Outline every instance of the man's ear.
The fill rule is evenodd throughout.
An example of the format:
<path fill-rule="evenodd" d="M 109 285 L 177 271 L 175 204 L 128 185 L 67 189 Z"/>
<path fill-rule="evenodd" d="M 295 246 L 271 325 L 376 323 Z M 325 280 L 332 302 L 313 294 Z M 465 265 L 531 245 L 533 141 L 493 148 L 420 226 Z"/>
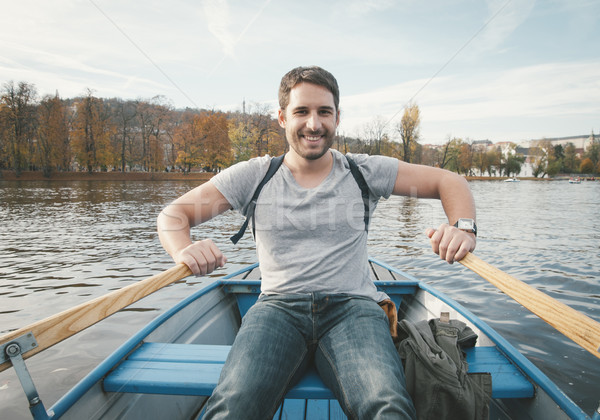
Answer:
<path fill-rule="evenodd" d="M 278 121 L 280 126 L 285 129 L 285 122 L 286 124 L 285 117 L 285 111 L 280 108 L 278 111 Z"/>

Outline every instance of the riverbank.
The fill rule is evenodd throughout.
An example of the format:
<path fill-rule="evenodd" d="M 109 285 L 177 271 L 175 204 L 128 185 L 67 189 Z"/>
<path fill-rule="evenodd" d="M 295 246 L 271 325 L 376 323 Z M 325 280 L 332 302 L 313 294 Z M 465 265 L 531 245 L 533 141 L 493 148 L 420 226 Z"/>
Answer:
<path fill-rule="evenodd" d="M 171 181 L 175 180 L 184 181 L 196 181 L 205 182 L 211 178 L 215 173 L 203 172 L 194 172 L 186 174 L 179 172 L 93 172 L 53 172 L 50 177 L 45 177 L 42 171 L 24 171 L 17 177 L 14 171 L 2 170 L 0 173 L 0 180 L 7 181 L 111 181 Z"/>
<path fill-rule="evenodd" d="M 50 177 L 45 177 L 41 171 L 24 171 L 17 177 L 14 171 L 6 170 L 0 170 L 0 181 L 42 181 L 46 180 L 51 181 L 193 181 L 206 182 L 214 176 L 214 173 L 208 172 L 194 172 L 185 174 L 181 172 L 91 172 L 53 172 Z M 517 179 L 523 181 L 553 181 L 568 180 L 570 176 L 558 176 L 553 178 L 518 177 Z M 467 181 L 505 181 L 507 177 L 466 176 Z M 596 180 L 592 179 L 581 178 L 588 180 Z"/>

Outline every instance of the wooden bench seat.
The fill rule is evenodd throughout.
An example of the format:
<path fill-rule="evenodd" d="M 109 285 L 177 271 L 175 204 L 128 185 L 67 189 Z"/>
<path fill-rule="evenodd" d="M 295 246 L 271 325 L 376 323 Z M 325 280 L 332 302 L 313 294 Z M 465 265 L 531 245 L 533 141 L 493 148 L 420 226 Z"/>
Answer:
<path fill-rule="evenodd" d="M 106 392 L 120 392 L 183 395 L 210 396 L 215 386 L 231 346 L 184 344 L 152 343 L 144 343 L 104 379 L 103 386 Z M 495 347 L 476 347 L 467 350 L 467 358 L 470 372 L 488 372 L 492 374 L 492 398 L 528 398 L 534 395 L 534 387 Z M 334 399 L 332 392 L 324 385 L 316 371 L 312 368 L 286 395 L 287 399 L 314 400 L 327 400 Z M 317 405 L 325 410 L 325 404 Z"/>

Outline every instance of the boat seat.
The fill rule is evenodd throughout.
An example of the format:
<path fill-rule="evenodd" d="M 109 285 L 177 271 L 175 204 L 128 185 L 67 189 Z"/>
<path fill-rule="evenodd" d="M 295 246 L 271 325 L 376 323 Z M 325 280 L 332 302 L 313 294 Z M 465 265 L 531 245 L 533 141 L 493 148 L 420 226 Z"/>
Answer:
<path fill-rule="evenodd" d="M 182 395 L 209 396 L 215 387 L 230 347 L 225 345 L 210 345 L 159 343 L 144 343 L 104 379 L 103 384 L 104 390 L 108 392 L 119 392 Z M 494 347 L 476 347 L 466 350 L 470 373 L 490 372 L 492 376 L 492 398 L 528 398 L 534 395 L 534 387 L 512 363 Z M 314 368 L 307 372 L 300 382 L 290 389 L 286 399 L 326 400 L 335 399 L 334 395 L 324 384 Z"/>

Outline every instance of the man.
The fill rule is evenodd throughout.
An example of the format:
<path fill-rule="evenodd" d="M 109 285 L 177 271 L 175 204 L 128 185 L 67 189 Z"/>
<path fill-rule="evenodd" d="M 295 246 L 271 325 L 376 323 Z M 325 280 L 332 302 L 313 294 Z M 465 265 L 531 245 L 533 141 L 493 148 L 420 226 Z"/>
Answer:
<path fill-rule="evenodd" d="M 367 258 L 367 236 L 361 192 L 349 169 L 349 163 L 343 155 L 331 147 L 340 118 L 338 84 L 330 73 L 318 67 L 300 67 L 292 70 L 283 77 L 280 87 L 278 121 L 285 131 L 290 148 L 280 168 L 262 190 L 256 206 L 254 225 L 258 258 L 262 272 L 261 297 L 244 318 L 215 391 L 207 403 L 206 418 L 271 419 L 286 391 L 302 374 L 309 363 L 314 363 L 323 381 L 334 393 L 348 417 L 354 419 L 415 418 L 414 408 L 405 387 L 402 366 L 389 332 L 387 316 L 377 303 L 387 297 L 377 290 L 370 279 Z M 159 237 L 164 247 L 177 263 L 186 263 L 196 275 L 207 274 L 226 263 L 226 258 L 210 239 L 191 242 L 189 228 L 231 208 L 246 213 L 252 194 L 267 171 L 270 158 L 262 157 L 238 164 L 221 172 L 210 181 L 185 194 L 164 210 L 158 218 Z M 369 187 L 371 212 L 380 198 L 391 194 L 440 199 L 450 223 L 427 231 L 434 252 L 450 263 L 460 259 L 475 247 L 475 234 L 450 226 L 462 218 L 475 219 L 475 205 L 468 185 L 462 177 L 441 169 L 408 164 L 389 157 L 352 155 Z"/>

